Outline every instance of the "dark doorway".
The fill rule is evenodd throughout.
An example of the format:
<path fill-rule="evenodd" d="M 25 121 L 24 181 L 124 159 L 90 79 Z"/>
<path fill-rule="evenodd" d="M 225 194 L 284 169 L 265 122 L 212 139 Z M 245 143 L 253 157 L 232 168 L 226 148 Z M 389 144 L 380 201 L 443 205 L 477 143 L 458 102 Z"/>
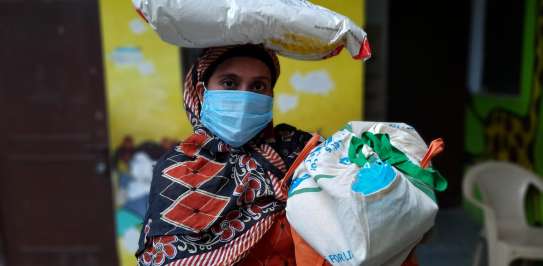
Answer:
<path fill-rule="evenodd" d="M 13 266 L 26 265 L 79 265 L 117 265 L 114 231 L 112 194 L 107 160 L 108 144 L 98 5 L 96 0 L 59 1 L 42 1 L 12 0 L 0 2 L 0 38 L 2 42 L 0 52 L 0 159 L 0 229 L 7 265 Z"/>
<path fill-rule="evenodd" d="M 467 98 L 466 77 L 469 38 L 470 0 L 462 1 L 390 1 L 389 6 L 388 59 L 388 85 L 387 120 L 405 122 L 415 127 L 427 142 L 438 137 L 443 137 L 446 143 L 445 153 L 434 160 L 434 164 L 450 182 L 447 192 L 438 194 L 442 207 L 459 205 L 461 201 L 461 181 L 463 173 L 464 123 L 464 111 Z"/>

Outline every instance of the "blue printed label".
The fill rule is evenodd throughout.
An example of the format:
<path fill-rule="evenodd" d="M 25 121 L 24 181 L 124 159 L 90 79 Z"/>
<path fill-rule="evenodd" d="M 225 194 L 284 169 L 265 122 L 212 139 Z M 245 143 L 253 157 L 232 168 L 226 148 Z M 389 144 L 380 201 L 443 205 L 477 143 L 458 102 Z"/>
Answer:
<path fill-rule="evenodd" d="M 311 177 L 310 175 L 306 173 L 296 178 L 294 178 L 292 182 L 288 193 L 291 194 L 302 182 Z"/>
<path fill-rule="evenodd" d="M 339 263 L 347 262 L 353 259 L 353 255 L 350 249 L 346 251 L 344 251 L 337 254 L 332 254 L 327 256 L 328 261 L 332 264 Z"/>
<path fill-rule="evenodd" d="M 344 165 L 348 165 L 352 163 L 351 162 L 349 158 L 350 157 L 343 157 L 339 159 L 339 163 Z"/>

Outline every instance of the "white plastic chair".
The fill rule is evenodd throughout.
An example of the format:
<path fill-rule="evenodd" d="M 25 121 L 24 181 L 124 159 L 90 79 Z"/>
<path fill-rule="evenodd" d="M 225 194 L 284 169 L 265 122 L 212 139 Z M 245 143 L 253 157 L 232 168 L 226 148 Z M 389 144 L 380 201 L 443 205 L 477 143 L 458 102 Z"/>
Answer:
<path fill-rule="evenodd" d="M 543 193 L 543 180 L 531 172 L 514 164 L 506 162 L 488 161 L 469 168 L 465 175 L 463 183 L 463 194 L 468 201 L 482 209 L 484 217 L 483 235 L 486 237 L 488 250 L 488 261 L 490 266 L 502 266 L 509 265 L 513 260 L 522 258 L 534 260 L 543 259 L 543 229 L 532 227 L 527 224 L 525 212 L 524 201 L 528 188 L 531 184 Z M 481 244 L 479 242 L 474 260 L 474 265 L 479 265 Z M 479 189 L 482 200 L 477 200 L 474 195 L 476 185 Z"/>

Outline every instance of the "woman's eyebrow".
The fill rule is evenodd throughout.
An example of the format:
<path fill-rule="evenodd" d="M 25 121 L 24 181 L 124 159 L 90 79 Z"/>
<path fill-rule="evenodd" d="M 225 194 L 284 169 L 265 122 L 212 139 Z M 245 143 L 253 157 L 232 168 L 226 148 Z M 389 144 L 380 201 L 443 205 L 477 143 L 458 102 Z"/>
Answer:
<path fill-rule="evenodd" d="M 271 82 L 271 78 L 270 78 L 267 76 L 256 76 L 258 77 L 253 77 L 254 80 L 266 80 Z"/>
<path fill-rule="evenodd" d="M 239 76 L 233 73 L 222 73 L 224 74 L 219 74 L 218 77 L 221 78 L 229 78 L 238 79 L 239 77 Z"/>

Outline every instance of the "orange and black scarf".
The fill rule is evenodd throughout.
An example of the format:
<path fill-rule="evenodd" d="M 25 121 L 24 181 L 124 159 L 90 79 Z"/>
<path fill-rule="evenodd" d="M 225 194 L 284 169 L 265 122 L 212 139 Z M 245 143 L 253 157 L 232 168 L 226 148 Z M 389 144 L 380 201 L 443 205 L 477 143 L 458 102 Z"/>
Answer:
<path fill-rule="evenodd" d="M 283 215 L 287 194 L 280 186 L 281 179 L 311 135 L 287 125 L 269 126 L 258 136 L 240 148 L 232 148 L 213 135 L 201 124 L 199 119 L 203 96 L 203 91 L 197 89 L 196 83 L 202 81 L 206 72 L 225 54 L 240 46 L 207 49 L 186 75 L 184 90 L 184 104 L 189 119 L 194 129 L 193 134 L 159 159 L 154 169 L 148 208 L 141 233 L 137 255 L 139 265 L 231 265 L 241 260 L 247 253 L 265 234 L 279 216 Z M 279 74 L 279 66 L 277 57 L 274 53 L 259 46 L 245 46 L 251 49 L 261 49 L 269 55 L 268 65 L 273 64 L 272 74 L 276 78 Z"/>

